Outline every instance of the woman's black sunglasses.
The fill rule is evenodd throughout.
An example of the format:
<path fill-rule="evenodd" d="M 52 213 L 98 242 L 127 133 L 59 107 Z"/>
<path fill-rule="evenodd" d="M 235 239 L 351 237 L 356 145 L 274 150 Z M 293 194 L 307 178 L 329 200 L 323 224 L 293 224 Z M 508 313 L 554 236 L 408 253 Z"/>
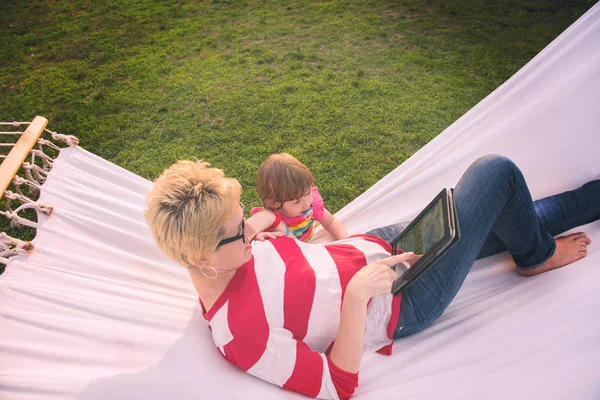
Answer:
<path fill-rule="evenodd" d="M 245 232 L 245 213 L 244 206 L 240 201 L 240 205 L 242 209 L 242 217 L 243 215 L 241 226 L 241 233 L 221 240 L 217 245 L 217 249 L 219 247 L 238 240 L 242 239 L 243 243 L 246 243 Z"/>

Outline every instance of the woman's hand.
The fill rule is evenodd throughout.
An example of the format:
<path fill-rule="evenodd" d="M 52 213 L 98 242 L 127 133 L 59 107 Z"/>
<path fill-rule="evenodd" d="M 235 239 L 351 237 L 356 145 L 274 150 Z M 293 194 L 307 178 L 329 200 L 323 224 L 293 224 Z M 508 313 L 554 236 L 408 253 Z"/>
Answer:
<path fill-rule="evenodd" d="M 366 301 L 373 297 L 383 295 L 390 293 L 393 282 L 398 278 L 398 275 L 391 267 L 396 264 L 410 260 L 414 257 L 414 253 L 410 252 L 381 259 L 365 266 L 354 275 L 350 281 L 347 288 L 347 292 Z"/>
<path fill-rule="evenodd" d="M 282 237 L 285 236 L 285 233 L 276 231 L 272 232 L 260 232 L 254 236 L 253 240 L 264 241 L 268 239 L 274 239 L 278 237 Z"/>

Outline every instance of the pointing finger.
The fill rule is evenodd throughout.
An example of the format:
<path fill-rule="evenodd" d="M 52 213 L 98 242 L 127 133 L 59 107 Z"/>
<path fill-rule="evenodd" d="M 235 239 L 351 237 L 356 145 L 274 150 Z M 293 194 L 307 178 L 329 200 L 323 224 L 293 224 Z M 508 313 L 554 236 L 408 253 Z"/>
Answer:
<path fill-rule="evenodd" d="M 390 267 L 396 264 L 412 259 L 415 255 L 413 252 L 406 252 L 408 253 L 404 253 L 397 255 L 396 255 L 378 260 L 380 262 Z"/>

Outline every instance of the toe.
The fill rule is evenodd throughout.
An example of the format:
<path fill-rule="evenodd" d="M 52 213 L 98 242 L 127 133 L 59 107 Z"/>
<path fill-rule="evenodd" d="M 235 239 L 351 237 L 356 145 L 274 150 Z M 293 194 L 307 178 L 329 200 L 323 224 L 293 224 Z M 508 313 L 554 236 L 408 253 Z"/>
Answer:
<path fill-rule="evenodd" d="M 588 238 L 579 238 L 581 239 L 577 240 L 576 244 L 580 246 L 582 245 L 585 246 L 586 246 L 591 243 L 590 242 Z"/>
<path fill-rule="evenodd" d="M 586 236 L 587 235 L 583 232 L 578 232 L 567 236 L 568 237 L 572 239 L 573 241 L 578 240 L 581 238 Z"/>

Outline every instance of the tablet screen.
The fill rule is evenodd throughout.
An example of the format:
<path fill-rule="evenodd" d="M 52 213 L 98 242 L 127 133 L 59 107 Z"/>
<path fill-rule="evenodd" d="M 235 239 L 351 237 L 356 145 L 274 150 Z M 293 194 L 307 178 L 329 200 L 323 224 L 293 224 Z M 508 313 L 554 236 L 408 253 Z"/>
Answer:
<path fill-rule="evenodd" d="M 460 233 L 455 214 L 455 205 L 451 191 L 444 189 L 428 205 L 391 244 L 395 253 L 400 249 L 406 252 L 414 252 L 416 256 L 408 262 L 404 262 L 396 265 L 392 268 L 398 273 L 399 277 L 392 286 L 392 293 L 395 295 L 402 292 L 433 264 L 440 256 L 457 242 L 460 237 Z"/>
<path fill-rule="evenodd" d="M 414 226 L 409 227 L 407 231 L 402 233 L 402 236 L 396 246 L 406 252 L 413 252 L 418 256 L 424 254 L 436 245 L 439 241 L 443 239 L 445 235 L 444 208 L 443 198 L 441 196 Z"/>

